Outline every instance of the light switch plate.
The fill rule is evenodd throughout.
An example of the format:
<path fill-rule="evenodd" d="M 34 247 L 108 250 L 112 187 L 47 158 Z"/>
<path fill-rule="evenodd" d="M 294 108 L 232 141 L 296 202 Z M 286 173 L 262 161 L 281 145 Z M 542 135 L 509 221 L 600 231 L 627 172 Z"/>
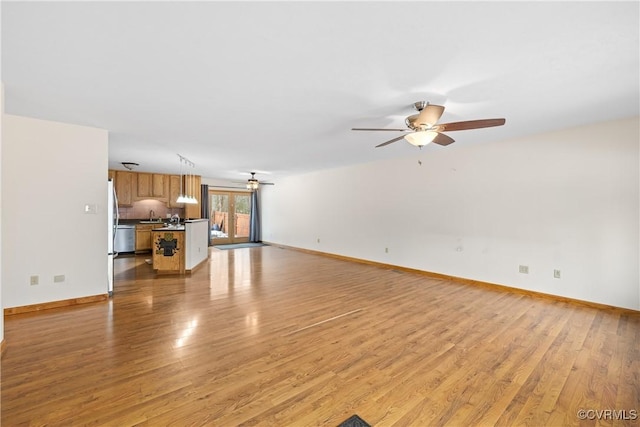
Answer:
<path fill-rule="evenodd" d="M 98 208 L 96 204 L 85 204 L 84 207 L 84 213 L 87 214 L 97 214 Z"/>

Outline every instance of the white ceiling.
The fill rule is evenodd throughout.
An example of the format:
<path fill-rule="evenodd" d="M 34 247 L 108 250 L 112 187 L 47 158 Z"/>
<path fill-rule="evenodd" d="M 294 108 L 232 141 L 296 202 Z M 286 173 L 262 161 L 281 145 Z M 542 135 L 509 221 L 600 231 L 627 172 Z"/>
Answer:
<path fill-rule="evenodd" d="M 403 141 L 375 150 L 377 144 L 401 134 L 390 132 L 353 132 L 352 127 L 403 127 L 404 117 L 413 113 L 412 102 L 424 100 L 447 107 L 440 122 L 505 117 L 506 126 L 449 133 L 457 142 L 450 147 L 427 146 L 422 153 L 511 138 L 639 114 L 639 2 L 241 2 L 2 2 L 2 79 L 5 85 L 5 109 L 7 113 L 108 129 L 110 133 L 109 167 L 121 169 L 120 161 L 140 162 L 139 171 L 179 173 L 179 153 L 196 163 L 195 172 L 206 177 L 234 180 L 253 170 L 268 172 L 257 177 L 277 181 L 277 177 L 330 167 L 401 156 L 418 155 L 418 149 Z"/>

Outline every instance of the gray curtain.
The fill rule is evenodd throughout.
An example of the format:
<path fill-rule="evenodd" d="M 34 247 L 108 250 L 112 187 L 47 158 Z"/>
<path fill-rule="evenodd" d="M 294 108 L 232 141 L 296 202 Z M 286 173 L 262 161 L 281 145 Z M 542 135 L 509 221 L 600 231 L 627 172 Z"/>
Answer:
<path fill-rule="evenodd" d="M 209 201 L 209 190 L 208 185 L 202 183 L 201 188 L 201 218 L 210 220 Z M 207 232 L 207 237 L 210 247 L 211 245 L 211 236 L 210 234 L 211 224 L 209 220 L 209 226 Z"/>
<path fill-rule="evenodd" d="M 261 242 L 261 223 L 260 218 L 259 197 L 258 190 L 253 190 L 251 197 L 251 203 L 250 226 L 250 230 L 249 237 L 251 242 Z"/>

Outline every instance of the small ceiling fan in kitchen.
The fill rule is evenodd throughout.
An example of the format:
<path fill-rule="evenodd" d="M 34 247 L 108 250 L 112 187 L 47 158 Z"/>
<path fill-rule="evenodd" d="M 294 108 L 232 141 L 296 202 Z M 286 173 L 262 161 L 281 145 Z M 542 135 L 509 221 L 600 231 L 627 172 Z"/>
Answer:
<path fill-rule="evenodd" d="M 505 118 L 484 119 L 454 122 L 437 124 L 444 111 L 445 107 L 433 104 L 423 101 L 418 101 L 412 105 L 419 113 L 406 117 L 405 122 L 407 128 L 352 128 L 353 131 L 388 131 L 403 132 L 407 135 L 402 135 L 377 145 L 376 148 L 382 147 L 403 139 L 420 148 L 432 142 L 439 145 L 446 146 L 454 142 L 454 139 L 443 133 L 452 131 L 467 130 L 505 125 Z"/>

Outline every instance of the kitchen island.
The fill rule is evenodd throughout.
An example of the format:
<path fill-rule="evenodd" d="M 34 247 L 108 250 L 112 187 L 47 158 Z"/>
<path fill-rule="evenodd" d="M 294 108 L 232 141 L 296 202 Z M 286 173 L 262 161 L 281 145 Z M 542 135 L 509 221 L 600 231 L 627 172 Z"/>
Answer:
<path fill-rule="evenodd" d="M 206 218 L 198 220 L 187 220 L 180 224 L 170 225 L 152 230 L 152 262 L 154 270 L 159 274 L 187 274 L 205 262 L 208 257 L 208 241 L 209 222 Z"/>

